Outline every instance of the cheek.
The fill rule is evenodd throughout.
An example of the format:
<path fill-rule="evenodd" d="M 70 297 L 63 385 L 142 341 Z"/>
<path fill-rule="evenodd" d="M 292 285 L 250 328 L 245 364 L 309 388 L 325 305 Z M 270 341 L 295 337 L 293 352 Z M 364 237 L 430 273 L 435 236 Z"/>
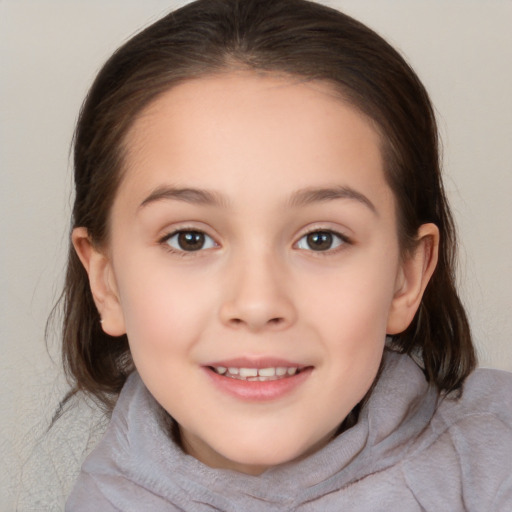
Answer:
<path fill-rule="evenodd" d="M 357 254 L 341 263 L 339 269 L 335 272 L 331 272 L 320 280 L 311 280 L 305 283 L 305 287 L 301 295 L 305 297 L 303 310 L 312 318 L 321 319 L 320 325 L 331 331 L 331 336 L 339 336 L 352 339 L 355 344 L 362 338 L 372 333 L 385 333 L 387 323 L 387 319 L 395 291 L 395 283 L 398 265 L 398 256 L 397 251 L 392 251 L 384 256 L 380 252 L 376 251 L 365 255 Z M 308 297 L 307 289 L 314 290 Z"/>
<path fill-rule="evenodd" d="M 316 326 L 326 355 L 323 359 L 328 370 L 321 375 L 326 379 L 321 384 L 326 393 L 325 408 L 326 404 L 337 404 L 331 411 L 333 423 L 344 417 L 364 396 L 372 384 L 379 368 L 386 338 L 387 321 L 394 290 L 393 266 L 384 264 L 377 268 L 381 271 L 374 270 L 374 266 L 365 264 L 361 260 L 359 265 L 347 266 L 346 271 L 341 271 L 324 286 L 324 293 L 319 295 L 318 300 L 310 300 L 308 312 L 310 324 Z"/>
<path fill-rule="evenodd" d="M 211 303 L 214 287 L 208 284 L 204 278 L 195 277 L 189 273 L 180 272 L 167 266 L 147 264 L 143 270 L 135 270 L 135 265 L 128 264 L 122 270 L 119 293 L 128 337 L 134 358 L 142 354 L 157 357 L 170 353 L 178 352 L 186 346 L 194 344 L 198 338 L 212 310 Z"/>

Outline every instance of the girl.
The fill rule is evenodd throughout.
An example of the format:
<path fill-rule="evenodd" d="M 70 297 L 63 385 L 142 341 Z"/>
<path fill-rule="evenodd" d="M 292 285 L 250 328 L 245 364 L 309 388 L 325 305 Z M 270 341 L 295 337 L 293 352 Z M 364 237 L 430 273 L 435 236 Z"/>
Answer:
<path fill-rule="evenodd" d="M 77 127 L 74 152 L 76 192 L 65 295 L 64 356 L 75 389 L 97 397 L 113 415 L 106 435 L 84 464 L 67 506 L 67 510 L 319 510 L 509 510 L 512 505 L 512 382 L 508 374 L 489 371 L 471 373 L 476 363 L 467 320 L 454 286 L 455 234 L 440 177 L 435 120 L 428 97 L 417 77 L 395 50 L 369 29 L 337 11 L 303 0 L 200 0 L 180 8 L 137 35 L 116 52 L 100 72 L 83 107 Z"/>

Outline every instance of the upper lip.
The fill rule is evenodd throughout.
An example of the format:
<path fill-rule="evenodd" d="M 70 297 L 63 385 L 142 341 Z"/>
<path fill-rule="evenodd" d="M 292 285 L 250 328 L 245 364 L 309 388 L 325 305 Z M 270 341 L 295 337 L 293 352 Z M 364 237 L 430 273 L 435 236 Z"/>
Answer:
<path fill-rule="evenodd" d="M 204 366 L 213 367 L 252 368 L 259 369 L 280 367 L 289 368 L 305 368 L 307 365 L 279 358 L 271 357 L 238 357 L 229 359 L 213 361 L 206 364 Z"/>

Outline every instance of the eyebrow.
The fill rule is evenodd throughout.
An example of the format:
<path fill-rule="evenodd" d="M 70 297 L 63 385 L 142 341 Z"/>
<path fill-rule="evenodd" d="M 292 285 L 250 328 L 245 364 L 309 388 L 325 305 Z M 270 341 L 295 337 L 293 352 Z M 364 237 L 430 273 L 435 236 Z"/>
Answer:
<path fill-rule="evenodd" d="M 290 205 L 294 207 L 306 206 L 307 205 L 318 202 L 325 202 L 340 199 L 348 199 L 357 201 L 367 207 L 377 216 L 378 212 L 375 206 L 367 196 L 348 186 L 335 186 L 337 187 L 317 188 L 308 188 L 300 190 L 293 194 L 290 200 Z"/>
<path fill-rule="evenodd" d="M 150 195 L 143 200 L 139 207 L 142 208 L 152 203 L 164 200 L 177 200 L 193 204 L 197 204 L 211 206 L 226 206 L 230 202 L 220 193 L 203 189 L 192 188 L 188 187 L 184 188 L 180 188 L 169 186 L 160 186 L 150 193 Z M 313 203 L 324 202 L 341 199 L 348 199 L 357 201 L 365 206 L 378 216 L 378 211 L 372 202 L 363 194 L 348 186 L 335 186 L 337 187 L 307 188 L 299 190 L 292 195 L 289 201 L 289 206 L 296 207 L 306 206 Z"/>
<path fill-rule="evenodd" d="M 149 196 L 144 199 L 140 205 L 141 208 L 146 206 L 152 203 L 164 200 L 176 200 L 194 204 L 218 206 L 225 206 L 227 202 L 226 198 L 220 194 L 215 192 L 202 189 L 192 188 L 181 188 L 165 186 L 160 186 L 155 189 Z"/>

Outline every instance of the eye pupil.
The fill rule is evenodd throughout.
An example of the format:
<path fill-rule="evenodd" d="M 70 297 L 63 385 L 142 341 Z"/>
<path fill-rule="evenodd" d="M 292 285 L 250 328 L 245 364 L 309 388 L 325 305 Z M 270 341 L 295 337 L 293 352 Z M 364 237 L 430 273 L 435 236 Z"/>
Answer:
<path fill-rule="evenodd" d="M 178 243 L 181 249 L 187 251 L 196 251 L 202 249 L 205 243 L 205 237 L 204 233 L 199 232 L 195 231 L 186 231 L 178 234 Z"/>
<path fill-rule="evenodd" d="M 333 235 L 328 232 L 314 232 L 307 235 L 307 243 L 310 248 L 317 251 L 322 251 L 330 249 L 333 243 Z"/>

